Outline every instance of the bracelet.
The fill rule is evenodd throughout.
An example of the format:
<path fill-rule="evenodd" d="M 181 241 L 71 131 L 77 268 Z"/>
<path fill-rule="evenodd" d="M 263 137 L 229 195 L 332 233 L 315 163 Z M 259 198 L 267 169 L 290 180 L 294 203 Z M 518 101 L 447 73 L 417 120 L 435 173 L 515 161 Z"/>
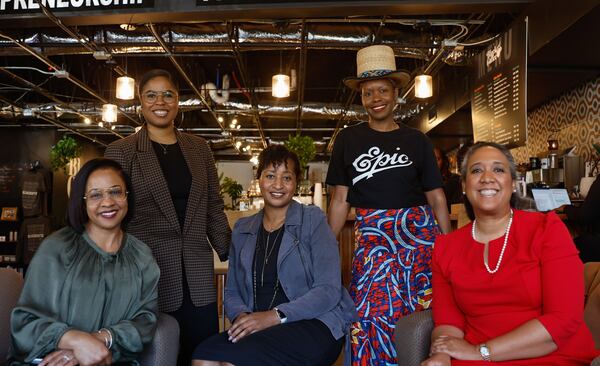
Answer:
<path fill-rule="evenodd" d="M 108 334 L 108 337 L 104 337 L 104 340 L 106 348 L 110 350 L 113 344 L 113 337 L 112 333 L 109 329 L 105 328 L 102 328 L 96 332 L 101 335 L 103 331 L 107 333 L 105 334 Z"/>

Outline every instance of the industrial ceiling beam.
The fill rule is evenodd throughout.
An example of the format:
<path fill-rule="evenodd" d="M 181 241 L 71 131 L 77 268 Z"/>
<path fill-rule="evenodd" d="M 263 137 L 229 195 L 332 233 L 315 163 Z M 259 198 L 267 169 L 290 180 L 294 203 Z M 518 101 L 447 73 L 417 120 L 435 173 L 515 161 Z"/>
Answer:
<path fill-rule="evenodd" d="M 252 107 L 255 112 L 252 114 L 254 123 L 257 126 L 263 148 L 267 148 L 266 136 L 265 136 L 258 112 L 258 104 L 254 93 L 253 88 L 249 88 L 247 73 L 247 71 L 242 59 L 239 44 L 239 37 L 237 36 L 235 27 L 231 23 L 228 34 L 230 42 L 240 74 L 241 81 L 244 86 L 249 89 L 249 101 Z"/>
<path fill-rule="evenodd" d="M 12 42 L 43 63 L 55 71 L 64 71 L 61 67 L 56 64 L 48 58 L 33 48 L 28 45 L 0 32 L 0 38 L 3 38 Z M 86 84 L 70 74 L 71 73 L 66 72 L 64 78 L 77 86 L 85 91 L 89 94 L 103 103 L 108 103 L 108 101 Z M 118 107 L 119 111 L 128 119 L 135 123 L 137 125 L 141 124 L 137 120 L 133 118 L 127 113 L 122 108 Z"/>
<path fill-rule="evenodd" d="M 301 133 L 303 124 L 302 121 L 302 115 L 304 99 L 305 86 L 306 82 L 307 54 L 307 22 L 302 23 L 301 45 L 300 49 L 299 66 L 298 74 L 297 79 L 298 101 L 298 107 L 296 117 L 296 134 L 298 135 Z"/>
<path fill-rule="evenodd" d="M 0 71 L 4 73 L 16 81 L 30 88 L 36 92 L 53 101 L 57 103 L 59 106 L 76 114 L 83 118 L 87 118 L 87 116 L 73 108 L 68 103 L 57 98 L 44 89 L 27 80 L 22 78 L 3 67 L 0 66 Z M 122 139 L 124 136 L 108 128 L 105 128 L 110 132 Z"/>
<path fill-rule="evenodd" d="M 39 114 L 35 114 L 35 117 L 43 120 L 57 127 L 62 128 L 72 133 L 96 143 L 106 147 L 106 144 L 88 135 L 76 130 L 61 122 L 53 118 Z M 1 96 L 0 97 L 0 101 L 1 101 L 9 105 L 14 109 L 22 109 L 11 101 Z"/>

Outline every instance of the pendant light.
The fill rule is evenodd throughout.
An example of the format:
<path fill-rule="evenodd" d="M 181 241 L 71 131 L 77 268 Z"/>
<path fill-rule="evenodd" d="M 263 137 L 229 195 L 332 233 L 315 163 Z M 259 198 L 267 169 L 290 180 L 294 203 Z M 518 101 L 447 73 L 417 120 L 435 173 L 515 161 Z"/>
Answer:
<path fill-rule="evenodd" d="M 281 74 L 277 74 L 272 77 L 272 96 L 278 98 L 284 98 L 290 96 L 290 77 L 287 75 Z"/>
<path fill-rule="evenodd" d="M 113 123 L 117 122 L 117 115 L 118 109 L 117 105 L 113 104 L 103 104 L 102 107 L 102 121 L 109 123 Z"/>
<path fill-rule="evenodd" d="M 272 96 L 278 98 L 285 98 L 290 96 L 290 77 L 287 75 L 281 73 L 282 65 L 282 54 L 280 50 L 280 73 L 273 76 L 272 79 Z"/>
<path fill-rule="evenodd" d="M 423 98 L 423 99 L 431 97 L 433 94 L 433 86 L 432 79 L 431 75 L 422 74 L 415 77 L 415 97 L 419 98 Z"/>
<path fill-rule="evenodd" d="M 126 76 L 122 76 L 117 78 L 116 89 L 116 98 L 123 100 L 130 100 L 134 99 L 135 93 L 135 81 L 133 78 Z"/>

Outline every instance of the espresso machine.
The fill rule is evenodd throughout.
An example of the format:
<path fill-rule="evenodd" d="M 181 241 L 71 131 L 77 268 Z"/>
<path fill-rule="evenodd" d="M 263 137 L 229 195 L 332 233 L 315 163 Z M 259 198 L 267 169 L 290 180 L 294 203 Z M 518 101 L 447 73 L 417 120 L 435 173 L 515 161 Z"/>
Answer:
<path fill-rule="evenodd" d="M 574 186 L 578 185 L 584 170 L 583 162 L 580 156 L 572 154 L 574 147 L 559 152 L 558 150 L 550 151 L 544 154 L 538 159 L 539 165 L 532 164 L 536 168 L 530 170 L 531 178 L 531 186 L 534 188 L 566 188 L 569 192 L 573 191 Z"/>

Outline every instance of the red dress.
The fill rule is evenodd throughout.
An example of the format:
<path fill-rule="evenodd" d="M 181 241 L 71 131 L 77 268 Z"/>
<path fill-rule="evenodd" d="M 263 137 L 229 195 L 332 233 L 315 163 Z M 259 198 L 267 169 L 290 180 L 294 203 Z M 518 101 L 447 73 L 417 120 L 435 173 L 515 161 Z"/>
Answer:
<path fill-rule="evenodd" d="M 438 237 L 435 244 L 432 267 L 433 273 L 433 314 L 435 325 L 452 325 L 462 330 L 467 341 L 472 344 L 479 344 L 511 331 L 531 319 L 538 319 L 550 334 L 559 348 L 554 352 L 541 358 L 502 362 L 511 365 L 589 365 L 592 359 L 600 353 L 595 350 L 591 333 L 583 321 L 584 295 L 583 267 L 569 232 L 555 213 L 544 214 L 515 210 L 507 246 L 498 272 L 491 274 L 487 272 L 483 262 L 484 245 L 474 241 L 471 235 L 472 223 L 450 234 Z M 495 269 L 504 240 L 504 236 L 489 242 L 489 267 Z M 452 365 L 490 365 L 484 361 L 466 361 L 452 360 Z"/>

